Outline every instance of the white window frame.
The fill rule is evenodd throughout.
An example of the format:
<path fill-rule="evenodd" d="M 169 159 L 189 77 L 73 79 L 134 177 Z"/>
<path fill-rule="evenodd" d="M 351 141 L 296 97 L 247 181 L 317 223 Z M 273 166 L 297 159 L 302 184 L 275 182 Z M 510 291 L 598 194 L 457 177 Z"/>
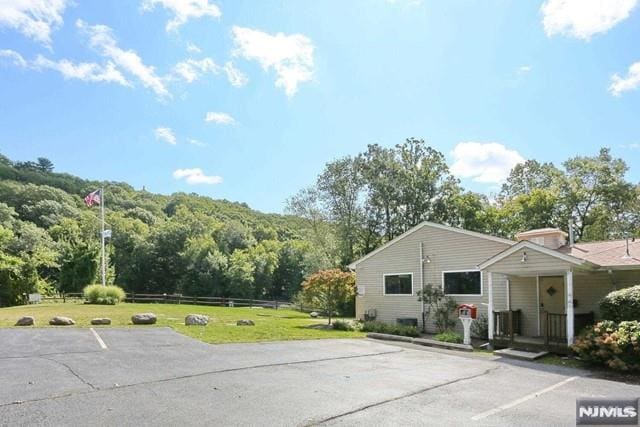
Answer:
<path fill-rule="evenodd" d="M 387 273 L 383 274 L 382 283 L 383 296 L 405 297 L 409 297 L 414 296 L 414 276 L 413 272 L 407 272 L 403 273 Z M 399 276 L 401 275 L 411 275 L 411 293 L 409 294 L 400 293 L 396 294 L 386 294 L 386 276 Z"/>
<path fill-rule="evenodd" d="M 441 272 L 441 288 L 446 296 L 469 297 L 482 297 L 484 290 L 484 280 L 483 275 L 481 270 L 477 269 L 468 269 L 464 270 L 447 270 Z M 446 293 L 445 286 L 445 273 L 468 273 L 471 272 L 476 272 L 480 273 L 480 294 L 450 294 Z"/>

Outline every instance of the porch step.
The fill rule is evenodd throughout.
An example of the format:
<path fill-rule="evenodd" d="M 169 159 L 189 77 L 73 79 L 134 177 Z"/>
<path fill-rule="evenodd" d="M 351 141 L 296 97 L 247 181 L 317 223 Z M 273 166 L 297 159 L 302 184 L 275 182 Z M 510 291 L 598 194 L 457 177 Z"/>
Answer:
<path fill-rule="evenodd" d="M 542 357 L 549 353 L 545 351 L 535 352 L 519 350 L 514 349 L 510 348 L 503 349 L 494 351 L 494 354 L 504 357 L 512 358 L 516 359 L 532 361 Z"/>

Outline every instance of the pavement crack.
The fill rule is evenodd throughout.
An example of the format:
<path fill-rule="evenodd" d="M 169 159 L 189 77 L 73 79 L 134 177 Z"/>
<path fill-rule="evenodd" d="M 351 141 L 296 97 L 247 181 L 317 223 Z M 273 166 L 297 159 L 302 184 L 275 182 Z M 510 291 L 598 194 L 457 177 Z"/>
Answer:
<path fill-rule="evenodd" d="M 79 380 L 86 385 L 88 385 L 91 389 L 95 390 L 99 389 L 96 387 L 91 383 L 83 378 L 72 368 L 67 364 L 61 361 L 54 359 L 45 357 L 41 357 L 41 358 L 52 362 L 57 363 L 63 366 L 73 375 Z"/>
<path fill-rule="evenodd" d="M 346 412 L 304 425 L 305 427 L 316 426 L 367 410 L 376 407 L 411 397 L 437 389 L 461 382 L 481 377 L 487 375 L 496 370 L 501 369 L 501 367 L 497 366 L 495 367 L 486 369 L 486 370 L 480 373 L 465 377 L 458 378 L 453 380 L 431 386 L 381 401 L 360 407 L 350 411 Z"/>

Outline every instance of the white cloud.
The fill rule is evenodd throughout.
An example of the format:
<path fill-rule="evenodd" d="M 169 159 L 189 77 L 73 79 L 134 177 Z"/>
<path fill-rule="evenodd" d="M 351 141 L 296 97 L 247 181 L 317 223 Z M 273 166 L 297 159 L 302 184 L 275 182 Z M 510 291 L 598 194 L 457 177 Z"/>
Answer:
<path fill-rule="evenodd" d="M 593 34 L 604 33 L 629 16 L 632 10 L 636 5 L 638 0 L 548 0 L 541 6 L 544 30 L 549 37 L 559 34 L 585 40 L 589 40 Z"/>
<path fill-rule="evenodd" d="M 204 74 L 209 73 L 216 74 L 218 71 L 218 67 L 211 58 L 205 58 L 201 60 L 188 59 L 177 63 L 174 67 L 173 73 L 186 82 L 191 83 L 199 79 Z"/>
<path fill-rule="evenodd" d="M 233 117 L 226 113 L 220 112 L 207 112 L 204 120 L 207 122 L 210 122 L 218 124 L 227 125 L 235 124 L 236 120 Z"/>
<path fill-rule="evenodd" d="M 46 46 L 51 46 L 51 32 L 63 25 L 63 13 L 70 1 L 66 0 L 0 0 L 0 27 L 6 27 L 17 30 L 24 35 Z"/>
<path fill-rule="evenodd" d="M 186 48 L 187 52 L 192 53 L 201 53 L 202 51 L 198 46 L 190 42 L 188 42 L 186 46 Z"/>
<path fill-rule="evenodd" d="M 614 95 L 617 96 L 621 95 L 624 92 L 637 89 L 640 85 L 640 61 L 634 63 L 629 67 L 628 72 L 626 77 L 621 77 L 617 74 L 614 74 L 611 78 L 611 83 L 609 87 L 609 92 Z"/>
<path fill-rule="evenodd" d="M 619 146 L 622 148 L 632 150 L 640 150 L 640 143 L 631 143 L 629 144 L 623 144 Z"/>
<path fill-rule="evenodd" d="M 10 50 L 0 50 L 0 57 L 10 58 L 15 66 L 40 71 L 44 69 L 48 69 L 57 71 L 66 79 L 76 79 L 88 82 L 110 82 L 119 84 L 125 86 L 132 86 L 115 66 L 112 62 L 108 62 L 104 65 L 84 62 L 78 63 L 65 59 L 55 61 L 38 54 L 35 60 L 26 60 L 20 53 Z"/>
<path fill-rule="evenodd" d="M 205 143 L 195 139 L 190 138 L 186 140 L 189 144 L 200 147 L 205 147 L 208 145 Z"/>
<path fill-rule="evenodd" d="M 166 23 L 166 31 L 175 31 L 182 25 L 192 18 L 201 18 L 207 16 L 218 18 L 222 15 L 219 7 L 208 0 L 143 0 L 142 5 L 143 11 L 149 11 L 154 9 L 157 4 L 173 13 L 174 17 Z"/>
<path fill-rule="evenodd" d="M 145 65 L 139 55 L 134 50 L 124 50 L 119 47 L 113 35 L 110 27 L 103 25 L 88 25 L 83 20 L 78 20 L 75 25 L 89 37 L 89 44 L 103 56 L 109 59 L 117 66 L 131 74 L 141 82 L 143 86 L 151 89 L 160 97 L 165 98 L 171 96 L 160 77 L 156 75 L 154 67 Z"/>
<path fill-rule="evenodd" d="M 227 76 L 228 81 L 230 82 L 232 86 L 237 87 L 241 87 L 247 84 L 249 79 L 243 72 L 237 69 L 231 61 L 227 61 L 223 68 Z"/>
<path fill-rule="evenodd" d="M 222 183 L 223 181 L 222 177 L 218 176 L 208 176 L 203 173 L 202 169 L 198 168 L 193 168 L 189 169 L 178 169 L 173 172 L 173 177 L 178 180 L 179 180 L 184 178 L 188 184 L 194 185 L 197 184 L 210 184 L 210 185 Z"/>
<path fill-rule="evenodd" d="M 177 139 L 171 128 L 165 127 L 157 127 L 154 132 L 156 139 L 167 143 L 171 145 L 177 145 Z"/>
<path fill-rule="evenodd" d="M 519 75 L 525 74 L 531 71 L 532 67 L 528 65 L 525 65 L 518 67 L 517 71 Z"/>
<path fill-rule="evenodd" d="M 286 35 L 281 32 L 273 35 L 257 30 L 234 26 L 232 31 L 235 47 L 233 54 L 249 60 L 257 60 L 264 70 L 274 69 L 277 75 L 275 85 L 284 89 L 287 96 L 292 97 L 298 91 L 298 84 L 312 80 L 313 75 L 314 59 L 313 61 L 314 46 L 309 38 L 301 34 Z"/>
<path fill-rule="evenodd" d="M 451 172 L 455 175 L 465 178 L 473 178 L 474 181 L 486 183 L 499 183 L 505 180 L 508 176 L 511 170 L 516 164 L 526 161 L 517 151 L 510 149 L 499 143 L 491 143 L 463 142 L 456 145 L 452 152 L 454 162 L 451 168 Z"/>

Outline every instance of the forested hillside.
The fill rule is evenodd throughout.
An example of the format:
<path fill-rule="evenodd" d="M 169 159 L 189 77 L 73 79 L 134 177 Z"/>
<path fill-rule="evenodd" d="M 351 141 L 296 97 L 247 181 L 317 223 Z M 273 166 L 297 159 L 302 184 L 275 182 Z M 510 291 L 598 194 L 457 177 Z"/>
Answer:
<path fill-rule="evenodd" d="M 247 205 L 182 193 L 166 196 L 135 190 L 125 183 L 88 181 L 73 176 L 54 172 L 54 165 L 43 157 L 34 162 L 14 162 L 0 155 L 0 305 L 19 303 L 25 294 L 37 290 L 43 293 L 80 291 L 85 285 L 99 281 L 100 224 L 99 206 L 87 207 L 83 201 L 84 196 L 102 186 L 105 188 L 106 228 L 112 231 L 112 237 L 107 240 L 108 266 L 108 281 L 123 286 L 127 291 L 168 293 L 179 292 L 187 295 L 280 298 L 288 298 L 295 293 L 307 273 L 333 265 L 333 260 L 315 248 L 310 237 L 314 226 L 308 221 L 295 216 L 266 214 L 251 210 Z"/>

